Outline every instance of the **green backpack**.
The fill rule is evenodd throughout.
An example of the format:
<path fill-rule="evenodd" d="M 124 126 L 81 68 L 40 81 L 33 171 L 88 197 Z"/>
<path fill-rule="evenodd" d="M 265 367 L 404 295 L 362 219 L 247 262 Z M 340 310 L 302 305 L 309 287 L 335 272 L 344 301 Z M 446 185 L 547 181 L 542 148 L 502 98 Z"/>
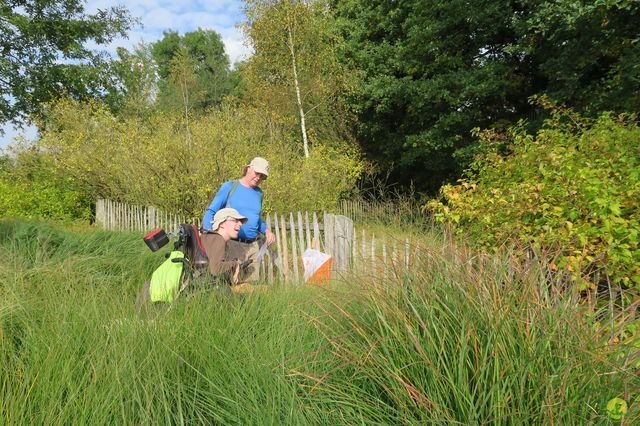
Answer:
<path fill-rule="evenodd" d="M 168 259 L 164 262 L 153 272 L 149 289 L 150 300 L 153 302 L 173 302 L 178 294 L 181 278 L 183 272 L 184 264 L 182 261 L 173 263 L 172 259 L 184 259 L 184 253 L 180 251 L 172 251 Z"/>

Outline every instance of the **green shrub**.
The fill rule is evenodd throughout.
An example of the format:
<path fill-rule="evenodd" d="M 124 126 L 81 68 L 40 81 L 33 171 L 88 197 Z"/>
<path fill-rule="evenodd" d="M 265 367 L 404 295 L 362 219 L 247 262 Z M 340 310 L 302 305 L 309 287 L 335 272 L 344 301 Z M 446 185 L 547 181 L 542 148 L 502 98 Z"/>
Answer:
<path fill-rule="evenodd" d="M 83 188 L 95 198 L 101 197 L 134 204 L 153 205 L 162 209 L 194 216 L 201 216 L 222 182 L 240 177 L 243 167 L 255 156 L 263 156 L 270 161 L 270 177 L 261 185 L 266 194 L 265 205 L 266 210 L 321 209 L 334 206 L 340 198 L 353 190 L 362 168 L 359 152 L 349 143 L 341 141 L 315 141 L 310 158 L 305 159 L 301 153 L 301 143 L 284 118 L 253 108 L 244 106 L 224 108 L 190 120 L 158 113 L 143 120 L 134 118 L 117 120 L 101 106 L 80 104 L 72 101 L 62 101 L 52 109 L 46 131 L 38 145 L 42 152 L 52 156 L 60 172 L 80 182 Z"/>
<path fill-rule="evenodd" d="M 456 185 L 442 187 L 443 202 L 432 201 L 425 206 L 435 210 L 439 219 L 451 221 L 459 225 L 458 232 L 468 234 L 485 247 L 495 247 L 508 241 L 529 244 L 536 249 L 557 253 L 557 259 L 550 267 L 570 271 L 581 290 L 595 286 L 598 280 L 608 277 L 611 281 L 640 289 L 640 137 L 640 129 L 633 118 L 604 114 L 595 121 L 589 121 L 561 108 L 553 107 L 552 117 L 537 134 L 528 134 L 522 126 L 514 128 L 508 138 L 491 131 L 479 133 L 486 150 L 475 164 L 470 176 Z"/>
<path fill-rule="evenodd" d="M 77 219 L 89 220 L 91 214 L 90 201 L 86 194 L 77 188 L 74 179 L 60 176 L 53 168 L 46 155 L 41 155 L 31 151 L 23 151 L 12 161 L 7 159 L 0 171 L 0 210 L 4 217 L 12 217 L 54 219 L 62 220 Z"/>

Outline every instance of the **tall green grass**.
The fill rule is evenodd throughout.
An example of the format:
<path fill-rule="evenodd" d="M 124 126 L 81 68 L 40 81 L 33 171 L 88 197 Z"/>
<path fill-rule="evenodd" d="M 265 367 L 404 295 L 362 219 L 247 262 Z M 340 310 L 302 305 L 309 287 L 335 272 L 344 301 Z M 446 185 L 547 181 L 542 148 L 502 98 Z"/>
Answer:
<path fill-rule="evenodd" d="M 481 258 L 452 247 L 443 247 L 409 273 L 390 271 L 386 277 L 354 276 L 326 288 L 276 286 L 267 292 L 240 296 L 216 292 L 189 293 L 171 306 L 154 306 L 138 315 L 133 307 L 136 293 L 163 257 L 146 249 L 139 235 L 68 229 L 43 223 L 0 222 L 0 343 L 0 412 L 4 424 L 46 423 L 141 424 L 189 423 L 226 424 L 419 424 L 430 423 L 453 424 L 607 423 L 605 403 L 617 395 L 631 402 L 640 388 L 637 371 L 626 370 L 590 327 L 575 300 L 549 296 L 546 277 L 534 264 L 520 269 L 507 257 Z M 638 421 L 638 408 L 632 405 L 625 422 Z"/>
<path fill-rule="evenodd" d="M 334 306 L 318 323 L 334 355 L 321 369 L 332 373 L 320 379 L 309 374 L 306 386 L 362 417 L 381 423 L 495 424 L 576 424 L 609 423 L 604 406 L 613 396 L 632 400 L 640 395 L 640 378 L 637 371 L 620 361 L 620 352 L 599 338 L 575 293 L 558 294 L 550 286 L 547 273 L 535 263 L 524 265 L 511 256 L 493 257 L 482 256 L 451 246 L 429 256 L 409 274 L 403 271 L 390 271 L 387 277 L 363 277 L 359 278 L 361 302 L 345 306 Z M 637 401 L 627 418 L 640 419 Z"/>

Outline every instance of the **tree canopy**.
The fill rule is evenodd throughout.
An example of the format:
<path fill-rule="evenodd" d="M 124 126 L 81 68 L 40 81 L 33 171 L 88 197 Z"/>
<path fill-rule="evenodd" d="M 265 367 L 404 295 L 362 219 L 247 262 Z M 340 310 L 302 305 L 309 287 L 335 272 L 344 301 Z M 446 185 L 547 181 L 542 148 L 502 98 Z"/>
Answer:
<path fill-rule="evenodd" d="M 343 96 L 348 90 L 348 75 L 344 66 L 339 62 L 337 54 L 340 43 L 331 25 L 332 21 L 327 2 L 323 0 L 306 1 L 292 0 L 245 0 L 246 23 L 243 28 L 255 52 L 242 69 L 244 83 L 243 100 L 270 111 L 294 118 L 298 125 L 297 130 L 301 140 L 300 146 L 305 155 L 309 156 L 309 147 L 315 139 L 345 138 L 346 109 Z"/>
<path fill-rule="evenodd" d="M 164 32 L 162 39 L 151 44 L 151 51 L 158 68 L 159 84 L 158 100 L 160 107 L 166 110 L 181 109 L 184 105 L 185 90 L 188 90 L 193 108 L 202 111 L 214 105 L 218 105 L 224 96 L 230 93 L 235 84 L 222 40 L 219 34 L 212 30 L 199 29 L 192 32 L 187 32 L 182 36 L 177 32 L 169 30 Z M 176 73 L 184 75 L 188 73 L 192 75 L 187 86 L 182 85 L 176 81 Z"/>
<path fill-rule="evenodd" d="M 89 49 L 86 45 L 91 42 L 100 45 L 108 43 L 118 36 L 124 36 L 135 22 L 125 8 L 117 7 L 101 10 L 94 14 L 86 14 L 83 0 L 4 0 L 0 6 L 0 123 L 22 124 L 32 115 L 40 114 L 45 104 L 63 93 L 76 99 L 99 98 L 103 96 L 107 76 L 103 73 L 107 55 Z"/>
<path fill-rule="evenodd" d="M 640 47 L 637 23 L 640 19 L 640 3 L 614 0 L 606 1 L 585 0 L 581 1 L 497 0 L 470 2 L 461 0 L 429 1 L 336 0 L 332 3 L 341 33 L 346 41 L 343 60 L 361 75 L 356 94 L 351 100 L 351 108 L 358 116 L 358 139 L 371 158 L 380 161 L 392 174 L 392 179 L 406 184 L 412 181 L 421 189 L 434 191 L 445 181 L 457 178 L 473 157 L 476 144 L 471 132 L 474 127 L 506 126 L 522 118 L 530 119 L 532 124 L 541 123 L 540 111 L 533 108 L 526 100 L 533 94 L 545 94 L 592 116 L 603 110 L 634 111 L 640 109 Z"/>

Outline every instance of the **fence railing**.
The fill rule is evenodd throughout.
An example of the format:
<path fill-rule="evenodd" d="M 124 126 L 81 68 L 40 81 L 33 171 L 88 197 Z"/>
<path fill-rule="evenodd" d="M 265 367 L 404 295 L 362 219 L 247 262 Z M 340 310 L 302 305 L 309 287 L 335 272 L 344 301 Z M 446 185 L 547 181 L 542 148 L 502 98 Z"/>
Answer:
<path fill-rule="evenodd" d="M 353 270 L 374 275 L 384 275 L 392 270 L 396 272 L 409 267 L 419 255 L 419 246 L 408 239 L 400 240 L 377 236 L 373 233 L 367 234 L 364 228 L 356 231 L 352 219 L 342 214 L 337 215 L 325 212 L 306 212 L 270 213 L 263 218 L 276 237 L 275 247 L 265 255 L 260 266 L 262 276 L 272 283 L 276 278 L 292 282 L 302 282 L 303 276 L 302 255 L 307 248 L 316 248 L 332 256 L 333 262 L 333 271 L 337 274 Z M 96 222 L 105 230 L 144 232 L 160 227 L 168 231 L 176 230 L 181 223 L 192 223 L 200 227 L 201 218 L 190 218 L 165 212 L 152 207 L 130 205 L 106 200 L 98 200 L 96 207 Z M 341 212 L 350 214 L 341 208 Z"/>
<path fill-rule="evenodd" d="M 392 200 L 382 201 L 366 201 L 361 199 L 345 200 L 341 200 L 337 207 L 337 212 L 354 220 L 360 222 L 381 222 L 392 220 L 402 223 L 423 223 L 430 218 L 430 215 L 424 212 L 420 204 L 417 200 L 406 197 Z"/>

